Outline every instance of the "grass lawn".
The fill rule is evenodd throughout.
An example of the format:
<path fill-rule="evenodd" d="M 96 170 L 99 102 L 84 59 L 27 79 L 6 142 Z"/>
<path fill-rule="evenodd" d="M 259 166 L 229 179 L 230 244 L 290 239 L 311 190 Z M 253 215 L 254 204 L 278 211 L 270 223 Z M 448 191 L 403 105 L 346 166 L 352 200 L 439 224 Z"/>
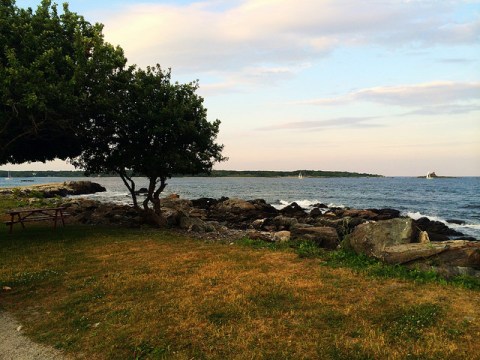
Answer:
<path fill-rule="evenodd" d="M 0 286 L 10 286 L 13 290 L 0 293 L 0 309 L 14 314 L 24 325 L 25 332 L 35 340 L 61 349 L 77 358 L 104 359 L 432 359 L 480 359 L 480 292 L 438 283 L 422 283 L 392 278 L 377 279 L 348 268 L 325 266 L 322 256 L 311 259 L 300 258 L 293 250 L 213 243 L 189 239 L 183 235 L 150 229 L 112 229 L 71 225 L 53 232 L 50 225 L 30 224 L 24 231 L 18 226 L 10 236 L 4 228 L 0 233 Z"/>

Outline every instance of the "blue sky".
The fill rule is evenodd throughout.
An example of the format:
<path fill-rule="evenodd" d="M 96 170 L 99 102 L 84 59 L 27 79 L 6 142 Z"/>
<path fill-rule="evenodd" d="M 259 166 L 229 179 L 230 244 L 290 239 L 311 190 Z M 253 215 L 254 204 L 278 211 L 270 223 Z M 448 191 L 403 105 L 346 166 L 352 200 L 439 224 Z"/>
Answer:
<path fill-rule="evenodd" d="M 393 175 L 420 175 L 432 170 L 442 175 L 480 176 L 480 2 L 447 0 L 258 0 L 152 1 L 148 2 L 71 0 L 70 9 L 83 15 L 89 21 L 103 23 L 106 40 L 123 48 L 129 61 L 141 67 L 158 63 L 166 68 L 171 67 L 174 79 L 183 82 L 199 79 L 209 118 L 222 120 L 219 141 L 225 144 L 225 154 L 231 160 L 216 166 L 217 169 L 286 170 L 307 169 L 356 171 Z M 33 164 L 1 167 L 11 169 L 70 168 L 61 161 L 45 165 Z M 39 1 L 17 1 L 18 6 L 35 8 Z"/>

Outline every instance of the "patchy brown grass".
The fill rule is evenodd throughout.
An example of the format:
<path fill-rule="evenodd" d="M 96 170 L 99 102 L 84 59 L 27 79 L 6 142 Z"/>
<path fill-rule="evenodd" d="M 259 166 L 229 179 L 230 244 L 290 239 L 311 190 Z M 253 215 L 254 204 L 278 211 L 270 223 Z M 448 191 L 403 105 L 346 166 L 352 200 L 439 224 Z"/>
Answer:
<path fill-rule="evenodd" d="M 152 230 L 107 229 L 71 226 L 53 231 L 47 226 L 37 225 L 7 235 L 5 230 L 0 233 L 0 284 L 12 286 L 12 291 L 0 293 L 0 307 L 20 318 L 28 334 L 37 340 L 60 348 L 78 358 L 101 359 L 157 358 L 181 359 L 480 359 L 480 292 L 437 284 L 422 284 L 394 279 L 372 279 L 348 269 L 320 266 L 320 259 L 301 259 L 290 250 L 276 251 L 192 240 L 177 234 Z"/>

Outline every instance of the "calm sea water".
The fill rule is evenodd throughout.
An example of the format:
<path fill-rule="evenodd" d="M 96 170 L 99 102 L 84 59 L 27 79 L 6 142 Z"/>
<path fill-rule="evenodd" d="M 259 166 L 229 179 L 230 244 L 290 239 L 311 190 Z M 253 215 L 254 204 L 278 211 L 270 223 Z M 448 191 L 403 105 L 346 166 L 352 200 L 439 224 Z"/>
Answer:
<path fill-rule="evenodd" d="M 289 178 L 192 178 L 174 178 L 169 181 L 165 193 L 178 193 L 181 197 L 191 199 L 203 197 L 219 198 L 223 196 L 247 199 L 264 199 L 269 203 L 279 208 L 294 201 L 306 209 L 317 203 L 323 203 L 332 206 L 344 206 L 356 208 L 394 208 L 413 218 L 426 216 L 433 220 L 445 221 L 449 219 L 464 220 L 466 225 L 447 225 L 480 240 L 480 177 L 470 177 L 446 179 L 422 179 L 406 177 L 378 178 L 307 178 L 301 179 Z M 120 178 L 29 178 L 35 182 L 21 181 L 27 179 L 0 179 L 0 187 L 24 186 L 36 183 L 59 182 L 74 180 L 91 180 L 101 184 L 107 188 L 107 192 L 86 196 L 90 198 L 121 203 L 131 203 L 125 187 Z M 146 179 L 136 178 L 137 188 L 146 187 Z"/>

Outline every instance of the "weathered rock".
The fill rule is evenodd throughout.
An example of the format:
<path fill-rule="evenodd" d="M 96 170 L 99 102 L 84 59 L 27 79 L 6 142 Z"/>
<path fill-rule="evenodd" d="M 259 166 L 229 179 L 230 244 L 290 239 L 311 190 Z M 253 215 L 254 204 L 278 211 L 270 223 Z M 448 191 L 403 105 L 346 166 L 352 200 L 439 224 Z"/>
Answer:
<path fill-rule="evenodd" d="M 368 209 L 378 214 L 375 220 L 387 220 L 396 218 L 400 217 L 400 211 L 395 209 L 385 208 L 381 209 Z"/>
<path fill-rule="evenodd" d="M 384 262 L 391 264 L 402 264 L 414 261 L 415 260 L 424 259 L 443 252 L 447 250 L 448 246 L 441 243 L 428 244 L 426 243 L 411 243 L 407 244 L 401 244 L 387 247 L 376 257 Z"/>
<path fill-rule="evenodd" d="M 261 230 L 264 225 L 266 219 L 258 219 L 252 222 L 252 227 L 257 230 Z"/>
<path fill-rule="evenodd" d="M 280 232 L 275 232 L 273 235 L 273 239 L 275 242 L 279 242 L 282 243 L 290 241 L 291 237 L 291 232 L 289 231 L 278 231 Z"/>
<path fill-rule="evenodd" d="M 289 205 L 281 209 L 279 212 L 283 215 L 291 217 L 306 217 L 307 215 L 303 208 L 299 206 L 296 202 L 294 202 Z"/>
<path fill-rule="evenodd" d="M 461 225 L 465 225 L 466 223 L 466 222 L 462 220 L 452 219 L 447 219 L 446 222 L 452 224 Z"/>
<path fill-rule="evenodd" d="M 248 201 L 250 203 L 255 206 L 256 211 L 262 214 L 274 216 L 278 214 L 278 210 L 266 202 L 265 200 L 261 199 L 257 199 Z"/>
<path fill-rule="evenodd" d="M 374 257 L 380 259 L 383 257 L 383 253 L 387 247 L 391 246 L 411 243 L 415 238 L 416 234 L 413 225 L 413 220 L 409 218 L 397 218 L 399 219 L 384 220 L 376 222 L 369 222 L 358 225 L 352 233 L 344 241 L 344 245 L 353 249 L 356 253 Z"/>
<path fill-rule="evenodd" d="M 179 220 L 179 227 L 182 229 L 189 231 L 195 232 L 199 232 L 214 231 L 214 229 L 212 225 L 208 224 L 199 218 L 195 217 L 182 216 Z"/>
<path fill-rule="evenodd" d="M 255 230 L 249 230 L 246 232 L 246 236 L 251 239 L 254 240 L 259 240 L 271 242 L 274 241 L 272 233 Z"/>
<path fill-rule="evenodd" d="M 323 214 L 321 210 L 320 209 L 315 207 L 315 208 L 312 209 L 309 214 L 312 217 L 317 217 L 322 215 Z"/>
<path fill-rule="evenodd" d="M 289 230 L 294 226 L 298 224 L 298 220 L 296 218 L 283 216 L 280 215 L 272 219 L 269 219 L 265 221 L 266 224 L 271 223 L 275 226 L 277 230 L 281 231 L 282 230 Z"/>
<path fill-rule="evenodd" d="M 322 203 L 317 203 L 312 206 L 313 208 L 328 209 L 328 206 Z"/>
<path fill-rule="evenodd" d="M 218 211 L 226 213 L 239 214 L 251 211 L 255 211 L 256 209 L 255 205 L 247 201 L 240 199 L 233 198 L 217 203 L 214 208 Z"/>
<path fill-rule="evenodd" d="M 480 270 L 480 242 L 474 241 L 453 240 L 445 242 L 438 243 L 447 246 L 447 250 L 429 259 L 430 263 L 436 266 L 445 266 L 468 267 Z"/>
<path fill-rule="evenodd" d="M 211 207 L 215 205 L 219 202 L 219 200 L 211 198 L 201 198 L 193 200 L 192 201 L 192 205 L 197 208 L 208 210 Z"/>
<path fill-rule="evenodd" d="M 339 244 L 339 238 L 336 229 L 331 227 L 304 227 L 294 226 L 291 232 L 292 238 L 297 239 L 306 239 L 314 241 L 318 246 L 329 249 L 336 249 Z"/>
<path fill-rule="evenodd" d="M 418 235 L 418 242 L 422 244 L 430 243 L 430 240 L 427 232 L 425 231 L 420 231 Z"/>
<path fill-rule="evenodd" d="M 69 181 L 61 183 L 54 183 L 37 185 L 33 185 L 25 187 L 7 188 L 2 189 L 0 193 L 5 194 L 17 194 L 21 196 L 28 197 L 33 194 L 46 198 L 50 198 L 58 196 L 64 197 L 68 195 L 75 195 L 92 194 L 98 192 L 103 192 L 107 190 L 104 187 L 96 183 L 88 181 Z"/>
<path fill-rule="evenodd" d="M 168 197 L 164 198 L 160 198 L 160 204 L 162 208 L 168 208 L 178 210 L 187 213 L 191 210 L 192 206 L 192 201 L 175 197 Z"/>

